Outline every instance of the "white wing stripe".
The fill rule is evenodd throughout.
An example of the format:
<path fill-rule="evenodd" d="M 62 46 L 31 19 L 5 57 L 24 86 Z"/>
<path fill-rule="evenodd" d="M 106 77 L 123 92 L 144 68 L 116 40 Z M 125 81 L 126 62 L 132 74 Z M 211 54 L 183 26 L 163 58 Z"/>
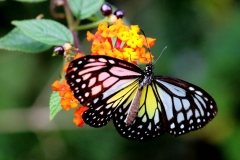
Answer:
<path fill-rule="evenodd" d="M 177 118 L 177 122 L 180 123 L 184 120 L 184 116 L 182 112 L 180 112 L 179 114 L 178 112 Z"/>
<path fill-rule="evenodd" d="M 128 75 L 134 76 L 132 75 L 137 76 L 141 76 L 141 73 L 135 72 L 124 68 L 113 66 L 115 67 L 112 67 L 109 71 L 114 75 L 119 77 L 124 76 L 130 76 Z"/>
<path fill-rule="evenodd" d="M 160 92 L 160 96 L 164 106 L 166 113 L 167 119 L 170 120 L 173 118 L 173 106 L 171 96 L 170 98 L 169 93 L 168 95 L 165 91 L 161 90 Z"/>
<path fill-rule="evenodd" d="M 173 101 L 175 106 L 176 111 L 180 111 L 182 109 L 182 105 L 180 99 L 175 97 L 173 97 Z"/>
<path fill-rule="evenodd" d="M 177 86 L 173 85 L 169 83 L 158 80 L 157 79 L 158 82 L 165 86 L 174 94 L 181 97 L 185 97 L 186 95 L 186 91 L 183 89 Z"/>
<path fill-rule="evenodd" d="M 205 109 L 207 108 L 206 105 L 206 104 L 203 100 L 199 95 L 195 95 L 197 99 L 201 102 Z"/>
<path fill-rule="evenodd" d="M 195 98 L 193 98 L 196 105 L 199 109 L 201 113 L 202 116 L 204 116 L 204 112 L 202 107 L 198 100 Z"/>
<path fill-rule="evenodd" d="M 187 119 L 188 121 L 193 114 L 192 110 L 189 110 L 187 113 Z"/>
<path fill-rule="evenodd" d="M 190 103 L 187 99 L 183 99 L 182 101 L 184 109 L 187 110 L 190 108 Z"/>

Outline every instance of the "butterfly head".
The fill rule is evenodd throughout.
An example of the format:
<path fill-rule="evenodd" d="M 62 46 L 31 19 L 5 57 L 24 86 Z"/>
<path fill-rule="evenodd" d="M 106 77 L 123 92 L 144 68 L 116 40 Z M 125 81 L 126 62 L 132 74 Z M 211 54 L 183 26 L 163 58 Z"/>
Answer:
<path fill-rule="evenodd" d="M 148 77 L 151 76 L 153 76 L 153 71 L 154 65 L 152 63 L 148 63 L 150 64 L 147 64 L 144 70 L 144 75 Z"/>

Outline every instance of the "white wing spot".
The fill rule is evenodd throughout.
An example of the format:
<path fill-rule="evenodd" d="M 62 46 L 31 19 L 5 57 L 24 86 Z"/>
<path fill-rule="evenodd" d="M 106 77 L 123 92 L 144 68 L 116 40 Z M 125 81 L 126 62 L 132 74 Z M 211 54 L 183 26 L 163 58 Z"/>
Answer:
<path fill-rule="evenodd" d="M 95 62 L 95 59 L 89 59 L 89 62 Z"/>
<path fill-rule="evenodd" d="M 114 60 L 109 60 L 109 63 L 114 64 L 115 64 Z"/>
<path fill-rule="evenodd" d="M 202 121 L 198 118 L 197 121 L 199 123 Z"/>
<path fill-rule="evenodd" d="M 75 76 L 76 75 L 72 75 L 71 78 L 74 78 Z"/>
<path fill-rule="evenodd" d="M 207 112 L 207 116 L 209 117 L 210 116 L 210 112 Z"/>
<path fill-rule="evenodd" d="M 148 128 L 150 130 L 151 130 L 151 126 L 152 128 L 151 123 L 149 123 Z"/>
<path fill-rule="evenodd" d="M 198 91 L 196 91 L 197 94 L 201 96 L 203 95 L 202 92 Z"/>
<path fill-rule="evenodd" d="M 189 87 L 189 90 L 194 91 L 195 89 L 193 87 Z"/>
<path fill-rule="evenodd" d="M 101 62 L 107 62 L 107 60 L 103 58 L 102 58 L 97 59 Z"/>
<path fill-rule="evenodd" d="M 76 71 L 77 69 L 77 67 L 73 68 L 73 71 Z"/>
<path fill-rule="evenodd" d="M 184 128 L 184 124 L 183 123 L 180 127 L 182 130 Z"/>
<path fill-rule="evenodd" d="M 78 61 L 78 64 L 81 64 L 82 62 L 83 61 Z"/>
<path fill-rule="evenodd" d="M 84 89 L 86 86 L 86 84 L 82 84 L 81 88 Z"/>
<path fill-rule="evenodd" d="M 189 123 L 190 124 L 194 123 L 193 122 L 192 118 Z"/>
<path fill-rule="evenodd" d="M 82 80 L 79 78 L 75 80 L 77 81 L 76 82 L 78 83 Z"/>
<path fill-rule="evenodd" d="M 99 99 L 100 98 L 95 98 L 93 102 L 96 103 Z"/>
<path fill-rule="evenodd" d="M 170 126 L 171 129 L 175 128 L 175 124 L 173 122 Z"/>
<path fill-rule="evenodd" d="M 85 93 L 85 97 L 87 97 L 91 94 L 88 92 L 87 92 Z"/>

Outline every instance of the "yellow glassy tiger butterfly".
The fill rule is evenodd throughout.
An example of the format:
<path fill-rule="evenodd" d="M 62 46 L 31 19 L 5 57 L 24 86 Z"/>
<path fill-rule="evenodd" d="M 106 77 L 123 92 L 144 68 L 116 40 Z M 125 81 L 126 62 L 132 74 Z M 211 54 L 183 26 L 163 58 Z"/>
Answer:
<path fill-rule="evenodd" d="M 83 113 L 82 117 L 85 123 L 96 128 L 104 126 L 112 119 L 115 127 L 122 137 L 133 140 L 148 140 L 167 132 L 174 136 L 178 136 L 203 127 L 217 114 L 217 107 L 213 98 L 206 92 L 200 88 L 194 85 L 179 79 L 165 76 L 154 76 L 153 71 L 154 65 L 151 63 L 147 64 L 144 70 L 133 64 L 125 61 L 107 56 L 99 55 L 89 55 L 72 61 L 67 70 L 66 79 L 75 96 L 82 105 L 90 108 Z"/>

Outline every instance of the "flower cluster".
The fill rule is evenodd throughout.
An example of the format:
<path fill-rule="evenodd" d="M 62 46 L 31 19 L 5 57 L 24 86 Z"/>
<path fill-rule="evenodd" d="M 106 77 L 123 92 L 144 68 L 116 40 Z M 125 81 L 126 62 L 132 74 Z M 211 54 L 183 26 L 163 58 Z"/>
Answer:
<path fill-rule="evenodd" d="M 153 60 L 153 56 L 150 52 L 146 52 L 146 48 L 152 47 L 154 45 L 155 39 L 147 38 L 142 35 L 138 34 L 140 32 L 140 28 L 136 25 L 132 25 L 129 27 L 125 25 L 121 19 L 117 19 L 110 27 L 107 23 L 101 23 L 98 27 L 97 31 L 94 35 L 88 31 L 87 34 L 87 41 L 93 41 L 91 50 L 93 55 L 105 55 L 113 57 L 124 60 L 137 65 L 137 63 L 149 63 Z M 75 98 L 73 93 L 65 79 L 60 82 L 56 80 L 52 85 L 53 91 L 58 91 L 61 98 L 60 103 L 64 110 L 68 110 L 72 107 L 74 109 L 79 106 L 79 101 Z M 82 118 L 83 112 L 89 108 L 81 106 L 75 110 L 74 114 L 75 118 L 74 117 L 73 122 L 79 127 L 83 126 L 84 122 Z M 68 54 L 68 53 L 64 47 L 64 56 L 67 58 L 72 58 L 72 55 Z M 78 52 L 74 58 L 75 59 L 79 58 L 85 55 Z M 63 70 L 65 73 L 68 67 L 69 62 L 67 62 L 64 67 Z"/>
<path fill-rule="evenodd" d="M 52 84 L 52 89 L 53 91 L 57 91 L 59 92 L 59 96 L 61 97 L 60 103 L 61 105 L 64 110 L 69 110 L 71 108 L 75 109 L 74 108 L 78 107 L 79 103 L 77 99 L 74 97 L 73 93 L 70 88 L 66 81 L 67 80 L 62 80 L 60 83 L 58 80 L 56 81 Z"/>
<path fill-rule="evenodd" d="M 92 55 L 105 55 L 113 57 L 127 61 L 136 64 L 136 62 L 143 63 L 148 63 L 152 61 L 153 57 L 151 53 L 146 51 L 145 47 L 150 47 L 154 45 L 155 39 L 149 38 L 144 37 L 143 35 L 139 35 L 140 29 L 137 25 L 132 25 L 129 27 L 125 25 L 121 19 L 117 19 L 111 26 L 108 26 L 108 24 L 104 22 L 99 25 L 96 33 L 94 34 L 88 31 L 87 34 L 87 40 L 89 41 L 93 41 L 91 51 L 92 51 Z"/>

